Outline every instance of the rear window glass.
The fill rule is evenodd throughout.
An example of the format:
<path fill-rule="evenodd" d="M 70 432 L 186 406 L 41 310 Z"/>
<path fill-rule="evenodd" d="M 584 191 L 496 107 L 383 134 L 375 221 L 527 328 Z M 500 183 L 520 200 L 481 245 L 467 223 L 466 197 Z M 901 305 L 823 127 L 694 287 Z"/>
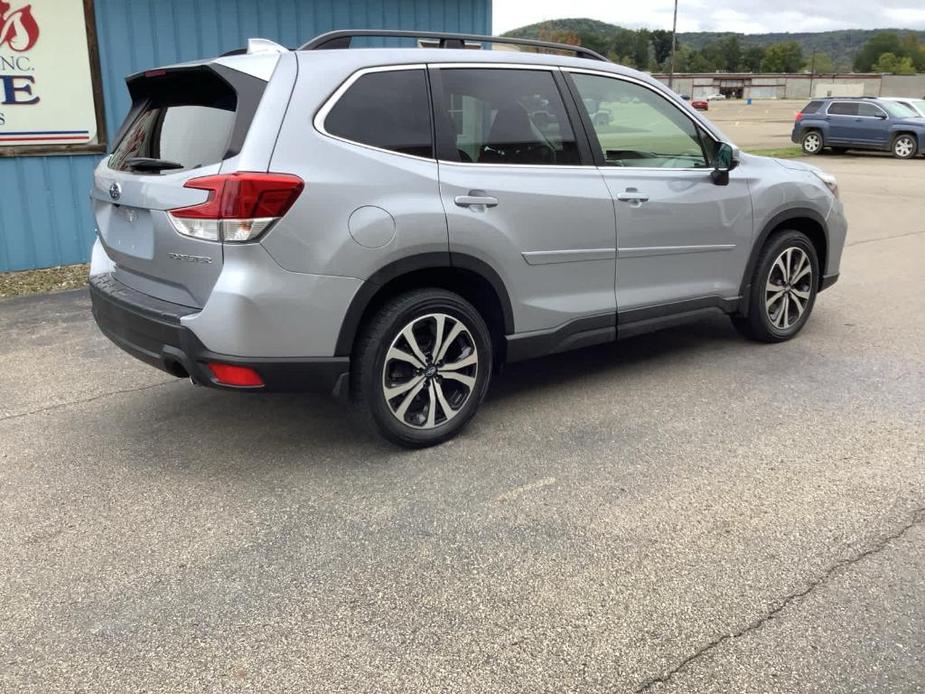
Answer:
<path fill-rule="evenodd" d="M 807 114 L 811 114 L 816 113 L 820 108 L 823 102 L 819 101 L 811 101 L 802 109 L 802 113 Z"/>
<path fill-rule="evenodd" d="M 325 118 L 324 127 L 329 134 L 359 143 L 405 154 L 433 158 L 430 107 L 424 69 L 412 69 L 368 73 L 358 78 L 338 100 Z"/>
<path fill-rule="evenodd" d="M 829 105 L 828 112 L 829 114 L 838 115 L 851 115 L 853 116 L 858 115 L 858 110 L 859 104 L 854 102 L 834 102 Z"/>
<path fill-rule="evenodd" d="M 195 168 L 219 162 L 225 157 L 234 127 L 238 100 L 235 90 L 212 72 L 200 71 L 173 75 L 146 77 L 141 84 L 132 84 L 135 105 L 129 117 L 131 121 L 115 148 L 109 162 L 111 169 L 130 170 L 132 158 L 150 158 L 170 161 L 180 165 L 166 170 L 165 173 Z"/>

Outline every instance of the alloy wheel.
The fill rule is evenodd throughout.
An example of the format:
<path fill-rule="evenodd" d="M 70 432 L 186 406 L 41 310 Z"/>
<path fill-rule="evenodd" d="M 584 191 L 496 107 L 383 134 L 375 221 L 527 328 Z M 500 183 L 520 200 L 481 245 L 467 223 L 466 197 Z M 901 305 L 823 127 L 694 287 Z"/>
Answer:
<path fill-rule="evenodd" d="M 915 144 L 911 137 L 907 136 L 902 136 L 897 138 L 894 144 L 894 153 L 897 157 L 904 158 L 909 158 L 914 154 L 915 148 Z"/>
<path fill-rule="evenodd" d="M 479 365 L 479 355 L 476 343 L 468 327 L 459 319 L 445 313 L 431 313 L 413 319 L 400 330 L 387 351 L 382 371 L 382 392 L 391 414 L 403 424 L 420 429 L 432 429 L 453 419 L 460 412 L 471 396 L 476 383 Z"/>
<path fill-rule="evenodd" d="M 812 264 L 806 252 L 799 247 L 791 246 L 782 251 L 771 266 L 766 285 L 765 306 L 768 318 L 773 326 L 780 330 L 788 330 L 801 319 L 811 299 L 813 277 Z"/>
<path fill-rule="evenodd" d="M 803 149 L 808 153 L 816 153 L 821 149 L 822 145 L 821 137 L 816 132 L 811 132 L 804 137 L 803 142 Z"/>

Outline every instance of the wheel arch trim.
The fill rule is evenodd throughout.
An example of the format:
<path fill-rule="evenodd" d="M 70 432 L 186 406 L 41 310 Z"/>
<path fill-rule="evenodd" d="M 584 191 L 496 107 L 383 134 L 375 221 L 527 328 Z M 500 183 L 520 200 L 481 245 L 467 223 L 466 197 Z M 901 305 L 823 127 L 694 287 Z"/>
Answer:
<path fill-rule="evenodd" d="M 756 237 L 742 278 L 740 294 L 743 298 L 742 307 L 746 312 L 749 303 L 746 298 L 750 293 L 752 277 L 761 251 L 772 233 L 788 222 L 807 219 L 813 222 L 821 228 L 825 245 L 820 256 L 820 276 L 824 274 L 825 268 L 825 262 L 829 246 L 829 230 L 824 216 L 812 208 L 794 207 L 779 212 L 770 218 L 764 225 L 761 231 Z"/>
<path fill-rule="evenodd" d="M 362 319 L 367 310 L 381 290 L 390 283 L 412 273 L 429 270 L 454 269 L 464 270 L 479 277 L 491 286 L 500 304 L 501 314 L 505 334 L 512 334 L 514 330 L 513 312 L 509 295 L 505 285 L 497 271 L 485 261 L 470 255 L 458 253 L 451 253 L 447 251 L 416 254 L 389 263 L 374 272 L 360 287 L 354 295 L 348 307 L 339 332 L 334 355 L 341 356 L 350 355 L 356 336 L 360 329 Z"/>

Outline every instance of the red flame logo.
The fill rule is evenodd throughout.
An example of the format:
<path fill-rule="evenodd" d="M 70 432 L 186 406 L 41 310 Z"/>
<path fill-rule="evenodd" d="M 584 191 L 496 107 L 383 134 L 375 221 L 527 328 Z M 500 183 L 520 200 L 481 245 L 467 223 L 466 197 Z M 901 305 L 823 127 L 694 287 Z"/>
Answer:
<path fill-rule="evenodd" d="M 34 46 L 39 36 L 39 28 L 31 12 L 31 4 L 12 11 L 12 6 L 7 2 L 0 0 L 0 47 L 6 45 L 15 52 L 25 52 Z"/>

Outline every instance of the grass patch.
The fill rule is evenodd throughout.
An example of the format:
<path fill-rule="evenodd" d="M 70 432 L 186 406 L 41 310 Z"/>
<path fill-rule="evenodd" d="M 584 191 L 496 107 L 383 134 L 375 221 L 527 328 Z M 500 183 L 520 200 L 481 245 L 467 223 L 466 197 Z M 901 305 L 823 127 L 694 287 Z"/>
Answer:
<path fill-rule="evenodd" d="M 779 158 L 796 158 L 804 156 L 801 148 L 796 146 L 790 147 L 775 148 L 763 149 L 755 149 L 745 150 L 747 153 L 755 155 Z"/>
<path fill-rule="evenodd" d="M 79 288 L 86 286 L 89 269 L 89 264 L 78 264 L 35 270 L 0 273 L 0 298 L 32 294 L 56 292 Z"/>

